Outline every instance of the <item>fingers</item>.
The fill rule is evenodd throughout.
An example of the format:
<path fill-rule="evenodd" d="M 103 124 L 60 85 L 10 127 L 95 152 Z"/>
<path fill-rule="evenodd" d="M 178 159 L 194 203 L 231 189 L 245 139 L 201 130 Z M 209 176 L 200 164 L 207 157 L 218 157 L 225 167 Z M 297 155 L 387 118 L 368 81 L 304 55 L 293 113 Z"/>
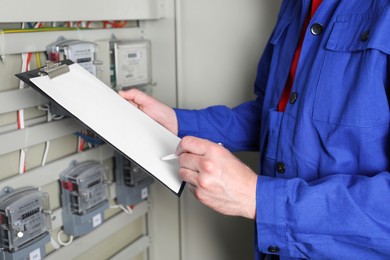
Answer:
<path fill-rule="evenodd" d="M 205 153 L 207 149 L 207 144 L 202 144 L 208 141 L 193 137 L 184 137 L 179 144 L 176 153 L 179 157 L 179 175 L 181 179 L 187 183 L 190 189 L 195 190 L 198 185 L 199 171 L 200 171 L 199 166 L 201 163 L 202 158 Z"/>
<path fill-rule="evenodd" d="M 124 98 L 142 110 L 142 107 L 150 103 L 152 99 L 152 98 L 143 92 L 137 89 L 129 89 L 131 90 L 123 91 L 119 91 L 118 93 Z"/>
<path fill-rule="evenodd" d="M 125 90 L 127 91 L 122 90 L 118 91 L 118 94 L 124 98 L 128 100 L 134 100 L 137 96 L 145 94 L 143 92 L 137 89 L 131 89 L 129 90 Z"/>
<path fill-rule="evenodd" d="M 200 202 L 214 210 L 226 215 L 241 216 L 254 219 L 256 211 L 256 193 L 257 175 L 248 167 L 226 149 L 219 145 L 203 139 L 188 136 L 182 139 L 178 146 L 176 154 L 179 155 L 179 177 L 186 182 L 188 188 Z"/>
<path fill-rule="evenodd" d="M 177 148 L 176 152 L 177 156 L 183 153 L 189 153 L 197 155 L 204 155 L 212 150 L 216 144 L 210 141 L 204 139 L 198 138 L 191 136 L 187 136 L 182 139 Z"/>
<path fill-rule="evenodd" d="M 184 181 L 190 186 L 194 189 L 198 186 L 198 180 L 197 182 L 198 176 L 198 172 L 188 169 L 184 168 L 180 168 L 179 170 L 179 174 L 180 178 Z"/>
<path fill-rule="evenodd" d="M 180 178 L 190 184 L 192 189 L 195 190 L 196 188 L 205 186 L 205 181 L 209 180 L 209 178 L 211 173 L 218 177 L 220 172 L 216 166 L 216 162 L 213 158 L 217 153 L 217 149 L 223 149 L 218 145 L 212 142 L 202 139 L 194 137 L 184 137 L 178 146 L 177 153 L 179 156 L 179 174 Z"/>
<path fill-rule="evenodd" d="M 173 133 L 177 135 L 178 131 L 178 126 L 176 114 L 173 108 L 162 103 L 156 99 L 152 97 L 137 89 L 131 89 L 126 91 L 119 91 L 119 95 L 120 95 L 134 105 L 139 109 L 150 117 Z"/>
<path fill-rule="evenodd" d="M 215 162 L 220 160 L 225 152 L 223 148 L 219 145 L 210 141 L 204 139 L 188 136 L 182 139 L 177 148 L 176 153 L 179 157 L 179 162 L 180 168 L 184 168 L 196 172 L 204 172 L 206 173 L 215 171 Z"/>

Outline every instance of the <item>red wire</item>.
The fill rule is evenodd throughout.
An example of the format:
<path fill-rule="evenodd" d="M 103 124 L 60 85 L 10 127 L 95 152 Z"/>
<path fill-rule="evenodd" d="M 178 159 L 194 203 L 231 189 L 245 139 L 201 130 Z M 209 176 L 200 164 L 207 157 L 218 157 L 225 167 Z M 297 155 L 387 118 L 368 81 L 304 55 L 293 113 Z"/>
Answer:
<path fill-rule="evenodd" d="M 29 65 L 31 61 L 32 54 L 30 51 L 27 55 L 26 67 L 25 70 L 28 71 L 29 69 Z"/>
<path fill-rule="evenodd" d="M 22 112 L 18 111 L 17 112 L 17 125 L 18 129 L 21 129 L 21 118 L 20 113 Z"/>

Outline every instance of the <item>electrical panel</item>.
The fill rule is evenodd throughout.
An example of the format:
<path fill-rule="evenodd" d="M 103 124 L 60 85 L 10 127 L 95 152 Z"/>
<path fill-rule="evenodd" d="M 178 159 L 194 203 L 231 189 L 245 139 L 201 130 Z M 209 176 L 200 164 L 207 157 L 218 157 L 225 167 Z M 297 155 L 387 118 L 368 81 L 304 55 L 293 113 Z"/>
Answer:
<path fill-rule="evenodd" d="M 146 85 L 151 82 L 151 44 L 149 40 L 132 40 L 128 41 L 114 41 L 112 45 L 114 58 L 114 75 L 115 81 L 113 84 L 115 88 L 119 90 L 125 88 Z"/>
<path fill-rule="evenodd" d="M 39 260 L 43 258 L 45 254 L 45 246 L 50 240 L 50 235 L 49 231 L 51 228 L 50 216 L 49 195 L 45 192 L 43 192 L 36 188 L 31 187 L 27 187 L 14 190 L 10 187 L 6 187 L 1 191 L 0 198 L 0 259 L 11 260 L 23 260 L 28 259 L 35 260 Z"/>
<path fill-rule="evenodd" d="M 47 47 L 47 52 L 49 60 L 53 62 L 58 62 L 65 59 L 69 59 L 78 64 L 95 76 L 96 76 L 97 72 L 96 63 L 100 63 L 95 60 L 96 44 L 92 42 L 77 40 L 67 40 L 62 38 Z"/>
<path fill-rule="evenodd" d="M 86 41 L 67 39 L 60 37 L 57 41 L 51 44 L 46 48 L 48 59 L 50 61 L 56 63 L 65 59 L 69 59 L 76 63 L 77 63 L 93 75 L 97 76 L 98 72 L 97 63 L 100 67 L 102 62 L 95 60 L 95 54 L 97 50 L 97 46 L 95 43 Z M 69 116 L 68 112 L 67 112 L 59 106 L 51 102 L 50 103 L 50 110 L 53 115 L 60 116 Z"/>
<path fill-rule="evenodd" d="M 115 167 L 116 189 L 116 199 L 118 203 L 127 206 L 133 206 L 148 198 L 148 188 L 155 180 L 133 161 L 127 159 L 118 153 L 115 153 L 115 161 L 116 169 Z"/>
<path fill-rule="evenodd" d="M 85 235 L 100 225 L 104 219 L 104 211 L 109 207 L 108 194 L 108 185 L 106 179 L 106 168 L 102 165 L 95 161 L 80 162 L 72 162 L 68 168 L 60 174 L 61 189 L 62 213 L 64 228 L 64 232 L 69 235 L 76 236 Z"/>

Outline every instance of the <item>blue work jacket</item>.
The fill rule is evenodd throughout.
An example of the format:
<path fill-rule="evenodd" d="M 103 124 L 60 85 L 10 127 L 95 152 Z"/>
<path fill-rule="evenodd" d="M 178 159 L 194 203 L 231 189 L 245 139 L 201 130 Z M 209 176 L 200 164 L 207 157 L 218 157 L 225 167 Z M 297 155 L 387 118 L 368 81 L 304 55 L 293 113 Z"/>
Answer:
<path fill-rule="evenodd" d="M 256 258 L 262 253 L 280 255 L 281 259 L 298 258 L 323 259 L 390 259 L 390 138 L 389 134 L 390 60 L 390 0 L 324 0 L 311 20 L 306 31 L 291 96 L 284 113 L 278 112 L 277 106 L 284 88 L 303 23 L 310 7 L 310 0 L 286 0 L 282 3 L 276 25 L 259 63 L 255 88 L 256 100 L 250 101 L 233 108 L 215 106 L 200 110 L 176 109 L 180 136 L 191 135 L 222 143 L 232 151 L 245 150 L 260 150 L 260 167 L 256 195 Z"/>

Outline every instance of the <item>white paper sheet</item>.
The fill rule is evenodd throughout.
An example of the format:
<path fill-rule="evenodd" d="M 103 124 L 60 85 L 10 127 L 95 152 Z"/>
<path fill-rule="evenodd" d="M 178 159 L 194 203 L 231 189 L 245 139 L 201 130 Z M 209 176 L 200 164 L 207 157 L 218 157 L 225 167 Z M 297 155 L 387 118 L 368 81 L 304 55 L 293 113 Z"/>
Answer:
<path fill-rule="evenodd" d="M 122 153 L 133 160 L 174 192 L 180 194 L 182 182 L 178 176 L 178 165 L 177 160 L 171 161 L 161 161 L 162 157 L 175 151 L 180 139 L 120 96 L 114 91 L 79 65 L 77 64 L 71 64 L 69 72 L 51 79 L 47 76 L 41 76 L 29 79 L 34 84 L 49 97 L 59 104 Z"/>

